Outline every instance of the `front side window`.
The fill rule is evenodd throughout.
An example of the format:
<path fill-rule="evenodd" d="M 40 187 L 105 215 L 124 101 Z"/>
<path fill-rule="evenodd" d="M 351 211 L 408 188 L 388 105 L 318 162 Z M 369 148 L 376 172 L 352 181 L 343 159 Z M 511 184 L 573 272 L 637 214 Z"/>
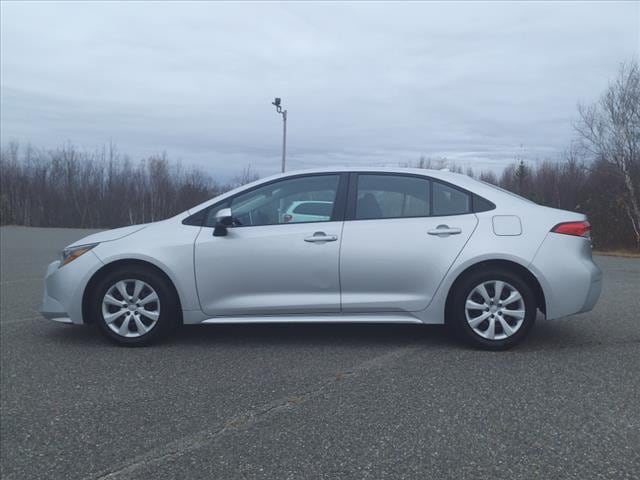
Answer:
<path fill-rule="evenodd" d="M 429 216 L 430 183 L 428 179 L 411 176 L 376 174 L 358 174 L 358 180 L 355 219 L 364 219 L 396 218 Z"/>
<path fill-rule="evenodd" d="M 433 216 L 439 216 L 456 215 L 468 213 L 472 212 L 471 203 L 471 196 L 464 192 L 455 188 L 438 182 L 434 182 L 433 187 Z"/>
<path fill-rule="evenodd" d="M 330 221 L 337 193 L 339 181 L 339 175 L 315 175 L 281 180 L 257 188 L 246 193 L 237 195 L 225 204 L 211 210 L 206 222 L 207 226 L 215 226 L 215 212 L 221 208 L 230 208 L 235 223 L 239 226 L 251 226 L 272 225 L 288 223 L 315 222 Z M 321 207 L 305 206 L 307 204 L 321 204 Z M 296 213 L 301 206 L 305 213 Z"/>

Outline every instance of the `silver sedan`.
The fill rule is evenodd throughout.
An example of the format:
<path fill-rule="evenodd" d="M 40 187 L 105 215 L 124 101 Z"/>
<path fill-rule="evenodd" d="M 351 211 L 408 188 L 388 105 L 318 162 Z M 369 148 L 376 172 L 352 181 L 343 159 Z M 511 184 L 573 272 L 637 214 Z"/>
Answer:
<path fill-rule="evenodd" d="M 506 349 L 521 341 L 532 328 L 539 311 L 550 320 L 593 309 L 601 292 L 602 274 L 591 258 L 590 226 L 583 214 L 543 207 L 495 187 L 456 173 L 417 169 L 348 168 L 294 172 L 263 179 L 224 194 L 167 220 L 111 230 L 91 235 L 68 246 L 46 272 L 42 314 L 61 323 L 96 324 L 108 338 L 122 345 L 143 345 L 167 336 L 180 324 L 288 322 L 335 322 L 447 324 L 460 338 L 479 348 Z M 331 203 L 330 216 L 285 217 L 291 206 L 302 202 Z"/>

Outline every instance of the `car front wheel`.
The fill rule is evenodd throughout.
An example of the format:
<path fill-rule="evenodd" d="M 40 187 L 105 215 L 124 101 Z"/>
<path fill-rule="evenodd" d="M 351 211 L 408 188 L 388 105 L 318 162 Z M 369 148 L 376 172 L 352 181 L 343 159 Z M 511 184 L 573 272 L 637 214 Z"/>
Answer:
<path fill-rule="evenodd" d="M 95 316 L 101 330 L 109 339 L 121 345 L 136 346 L 149 344 L 167 336 L 177 325 L 178 310 L 175 295 L 167 281 L 161 275 L 150 269 L 137 266 L 127 266 L 110 273 L 99 282 L 95 291 L 93 303 Z"/>
<path fill-rule="evenodd" d="M 458 335 L 465 341 L 477 347 L 492 350 L 501 350 L 509 348 L 520 342 L 528 333 L 535 321 L 537 308 L 534 293 L 527 283 L 517 275 L 507 270 L 496 269 L 489 271 L 477 271 L 468 275 L 457 285 L 450 307 L 450 317 L 448 321 Z"/>

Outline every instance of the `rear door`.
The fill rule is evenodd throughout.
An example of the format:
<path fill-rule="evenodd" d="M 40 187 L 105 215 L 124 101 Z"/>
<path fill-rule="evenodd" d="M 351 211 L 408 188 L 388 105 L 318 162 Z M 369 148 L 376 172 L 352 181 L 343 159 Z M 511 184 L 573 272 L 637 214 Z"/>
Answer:
<path fill-rule="evenodd" d="M 342 312 L 402 311 L 419 311 L 427 307 L 446 273 L 470 237 L 477 224 L 477 218 L 472 212 L 472 195 L 449 184 L 434 181 L 419 175 L 382 173 L 352 173 L 350 181 L 346 220 L 343 229 L 340 262 Z"/>

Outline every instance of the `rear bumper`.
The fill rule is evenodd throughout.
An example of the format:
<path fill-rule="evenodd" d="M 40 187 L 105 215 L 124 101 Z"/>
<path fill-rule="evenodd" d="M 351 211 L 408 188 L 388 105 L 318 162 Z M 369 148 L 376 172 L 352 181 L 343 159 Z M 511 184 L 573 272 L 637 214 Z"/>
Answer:
<path fill-rule="evenodd" d="M 538 277 L 544 292 L 546 303 L 546 317 L 550 319 L 559 318 L 592 310 L 599 299 L 602 287 L 602 272 L 592 259 L 590 240 L 583 238 L 553 233 L 549 233 L 537 253 L 529 268 Z"/>
<path fill-rule="evenodd" d="M 600 269 L 591 261 L 589 267 L 593 270 L 590 272 L 589 289 L 585 301 L 581 309 L 576 313 L 581 313 L 586 312 L 592 310 L 595 306 L 600 296 L 602 288 L 602 273 Z"/>

